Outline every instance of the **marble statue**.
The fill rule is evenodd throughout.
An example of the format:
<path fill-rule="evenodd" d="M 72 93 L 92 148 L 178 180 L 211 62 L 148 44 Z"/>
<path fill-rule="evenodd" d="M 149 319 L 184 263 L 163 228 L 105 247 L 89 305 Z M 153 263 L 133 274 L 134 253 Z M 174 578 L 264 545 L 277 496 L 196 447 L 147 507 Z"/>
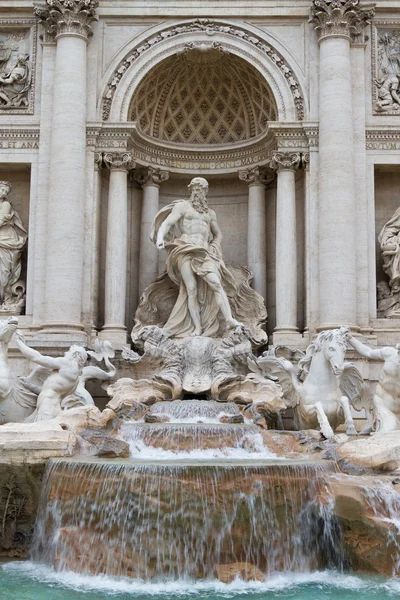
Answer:
<path fill-rule="evenodd" d="M 23 293 L 25 288 L 19 280 L 21 272 L 21 254 L 27 240 L 27 232 L 22 223 L 17 211 L 13 207 L 7 197 L 11 190 L 11 184 L 5 181 L 0 181 L 0 312 L 16 313 L 19 314 L 24 303 Z M 19 293 L 19 289 L 24 290 Z"/>
<path fill-rule="evenodd" d="M 284 357 L 277 356 L 268 352 L 256 359 L 249 361 L 249 365 L 252 370 L 261 374 L 266 373 L 277 378 L 282 387 L 288 405 L 297 409 L 300 430 L 319 427 L 322 434 L 327 438 L 333 438 L 336 427 L 346 422 L 346 432 L 349 436 L 357 434 L 351 412 L 350 405 L 358 409 L 366 404 L 369 393 L 368 386 L 364 383 L 360 374 L 353 364 L 345 362 L 346 343 L 348 336 L 348 328 L 321 332 L 308 348 L 306 353 L 296 366 Z"/>
<path fill-rule="evenodd" d="M 221 235 L 215 212 L 207 206 L 208 181 L 200 177 L 196 177 L 189 184 L 190 200 L 178 200 L 159 211 L 154 222 L 151 237 L 159 250 L 166 248 L 168 253 L 167 272 L 171 280 L 179 286 L 179 294 L 178 299 L 165 327 L 171 334 L 183 337 L 190 335 L 212 337 L 219 330 L 219 311 L 223 316 L 229 329 L 241 324 L 233 317 L 228 297 L 235 295 L 236 287 L 234 277 L 226 267 L 222 258 L 221 243 Z"/>
<path fill-rule="evenodd" d="M 19 349 L 24 356 L 46 370 L 47 374 L 40 389 L 37 388 L 38 395 L 35 411 L 24 421 L 28 423 L 54 419 L 62 411 L 64 403 L 76 395 L 81 398 L 83 404 L 91 403 L 87 394 L 83 393 L 84 383 L 89 379 L 97 379 L 104 381 L 111 379 L 116 373 L 115 367 L 108 361 L 113 354 L 110 344 L 106 342 L 102 345 L 98 343 L 96 352 L 88 353 L 83 347 L 74 345 L 61 357 L 55 357 L 45 356 L 36 350 L 28 346 L 21 331 L 16 332 L 16 342 Z M 84 367 L 90 354 L 97 360 L 104 358 L 108 368 L 107 372 L 95 366 Z M 72 406 L 76 406 L 76 402 L 72 402 Z"/>
<path fill-rule="evenodd" d="M 165 272 L 144 291 L 135 318 L 135 325 L 132 331 L 132 339 L 135 344 L 142 326 L 153 326 L 162 327 L 170 337 L 183 339 L 189 336 L 202 336 L 222 339 L 231 329 L 243 324 L 251 330 L 253 339 L 259 347 L 266 343 L 267 337 L 262 327 L 266 321 L 267 315 L 263 298 L 250 286 L 253 275 L 247 267 L 226 267 L 221 253 L 221 234 L 214 211 L 207 206 L 208 182 L 200 176 L 190 182 L 190 198 L 186 200 L 177 200 L 161 210 L 156 216 L 152 228 L 151 238 L 160 250 L 165 248 L 168 254 Z"/>
<path fill-rule="evenodd" d="M 16 377 L 12 371 L 8 363 L 8 346 L 18 326 L 18 319 L 14 316 L 7 319 L 0 320 L 0 425 L 11 422 L 22 422 L 32 414 L 36 407 L 37 395 L 31 388 L 32 384 L 38 385 L 41 381 L 36 372 L 26 377 Z"/>
<path fill-rule="evenodd" d="M 249 372 L 248 360 L 254 358 L 253 351 L 254 341 L 250 330 L 241 326 L 231 330 L 224 338 L 218 339 L 202 336 L 190 336 L 182 340 L 169 338 L 165 329 L 154 326 L 142 327 L 136 343 L 143 354 L 128 349 L 123 351 L 123 358 L 135 366 L 137 379 L 125 377 L 110 385 L 107 391 L 111 399 L 107 406 L 119 414 L 128 415 L 133 411 L 139 415 L 137 403 L 148 406 L 156 402 L 182 399 L 190 394 L 194 397 L 199 394 L 220 402 L 235 402 L 243 406 L 255 405 L 257 415 L 268 414 L 278 415 L 280 411 L 287 408 L 281 386 L 270 378 Z M 155 374 L 148 377 L 142 375 L 146 374 Z"/>
<path fill-rule="evenodd" d="M 8 108 L 13 107 L 28 106 L 28 99 L 27 94 L 30 84 L 29 54 L 18 54 L 16 63 L 12 69 L 8 72 L 0 74 L 0 107 Z"/>
<path fill-rule="evenodd" d="M 372 349 L 361 342 L 348 333 L 346 337 L 349 344 L 362 356 L 371 360 L 383 361 L 383 365 L 375 391 L 373 395 L 373 403 L 374 423 L 375 433 L 379 435 L 400 429 L 400 343 L 394 347 L 387 346 L 379 349 Z"/>

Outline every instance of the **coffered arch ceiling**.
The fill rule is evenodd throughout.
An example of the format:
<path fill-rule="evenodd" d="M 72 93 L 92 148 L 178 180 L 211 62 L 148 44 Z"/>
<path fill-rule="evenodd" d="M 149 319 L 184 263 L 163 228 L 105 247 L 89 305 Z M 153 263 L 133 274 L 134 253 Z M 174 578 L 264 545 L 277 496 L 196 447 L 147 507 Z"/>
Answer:
<path fill-rule="evenodd" d="M 187 49 L 178 55 L 171 56 L 154 67 L 145 77 L 136 89 L 129 108 L 129 120 L 135 122 L 138 132 L 156 140 L 180 146 L 189 145 L 206 145 L 210 146 L 240 144 L 266 133 L 269 121 L 276 121 L 278 117 L 278 109 L 271 89 L 258 71 L 243 59 L 219 48 L 205 49 Z"/>

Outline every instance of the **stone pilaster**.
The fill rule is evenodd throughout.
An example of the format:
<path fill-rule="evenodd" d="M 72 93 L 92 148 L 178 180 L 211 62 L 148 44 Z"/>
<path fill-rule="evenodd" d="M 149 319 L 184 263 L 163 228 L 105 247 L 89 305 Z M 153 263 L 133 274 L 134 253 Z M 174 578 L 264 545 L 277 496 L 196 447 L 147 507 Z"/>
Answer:
<path fill-rule="evenodd" d="M 96 0 L 46 0 L 45 7 L 35 7 L 35 13 L 49 35 L 53 35 L 57 43 L 56 53 L 50 164 L 50 188 L 47 215 L 48 222 L 45 303 L 42 330 L 47 335 L 64 340 L 85 340 L 82 323 L 82 298 L 83 276 L 86 134 L 86 119 L 87 45 L 91 22 L 95 19 Z"/>
<path fill-rule="evenodd" d="M 110 171 L 107 224 L 105 285 L 105 321 L 102 331 L 102 336 L 113 343 L 115 347 L 121 346 L 126 343 L 126 333 L 125 318 L 126 298 L 128 242 L 128 183 L 127 179 L 129 170 L 135 166 L 131 152 L 106 152 L 103 157 L 104 164 Z"/>
<path fill-rule="evenodd" d="M 293 343 L 299 335 L 297 324 L 297 247 L 296 224 L 296 191 L 295 180 L 296 170 L 301 166 L 301 154 L 297 152 L 274 152 L 271 158 L 270 167 L 277 171 L 277 197 L 276 220 L 276 325 L 274 333 L 274 344 Z"/>
<path fill-rule="evenodd" d="M 135 180 L 142 185 L 143 193 L 141 223 L 140 246 L 139 271 L 139 294 L 141 295 L 148 285 L 149 285 L 158 277 L 158 250 L 151 240 L 150 236 L 152 224 L 159 209 L 159 190 L 162 183 L 168 180 L 169 176 L 169 172 L 149 167 L 148 169 L 138 171 L 135 175 Z"/>
<path fill-rule="evenodd" d="M 266 299 L 267 287 L 266 258 L 266 218 L 265 187 L 274 180 L 275 175 L 272 171 L 258 166 L 247 170 L 239 171 L 239 179 L 247 183 L 249 188 L 248 195 L 248 220 L 247 243 L 247 264 L 253 273 L 254 277 L 253 284 L 254 289 Z"/>
<path fill-rule="evenodd" d="M 320 46 L 319 153 L 319 299 L 320 329 L 334 328 L 344 325 L 357 329 L 357 269 L 354 241 L 356 237 L 356 211 L 354 165 L 353 108 L 350 50 L 351 39 L 358 38 L 373 15 L 372 4 L 363 5 L 357 0 L 335 0 L 331 1 L 313 0 L 310 19 L 317 32 Z"/>

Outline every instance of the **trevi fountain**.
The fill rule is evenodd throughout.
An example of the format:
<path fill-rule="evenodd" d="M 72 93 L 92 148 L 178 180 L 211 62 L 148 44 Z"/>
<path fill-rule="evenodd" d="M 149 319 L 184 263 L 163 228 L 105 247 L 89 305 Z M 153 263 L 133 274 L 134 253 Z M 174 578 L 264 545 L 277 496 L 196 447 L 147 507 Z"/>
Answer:
<path fill-rule="evenodd" d="M 400 0 L 1 0 L 0 7 L 0 600 L 221 599 L 382 600 L 400 597 Z"/>

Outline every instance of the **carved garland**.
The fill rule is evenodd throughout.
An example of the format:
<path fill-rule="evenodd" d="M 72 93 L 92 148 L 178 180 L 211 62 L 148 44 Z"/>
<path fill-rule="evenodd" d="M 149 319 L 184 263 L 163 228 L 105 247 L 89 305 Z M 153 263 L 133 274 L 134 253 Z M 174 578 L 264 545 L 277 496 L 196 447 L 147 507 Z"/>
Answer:
<path fill-rule="evenodd" d="M 108 120 L 110 116 L 112 101 L 118 86 L 129 67 L 145 52 L 166 39 L 193 32 L 205 32 L 211 35 L 216 32 L 230 35 L 234 37 L 238 37 L 256 47 L 271 59 L 280 69 L 284 75 L 293 98 L 296 109 L 297 120 L 303 120 L 305 108 L 303 99 L 299 83 L 290 67 L 281 54 L 259 37 L 240 28 L 232 25 L 227 25 L 206 19 L 198 19 L 193 22 L 165 29 L 158 34 L 146 40 L 132 50 L 119 64 L 109 82 L 102 103 L 102 116 L 103 120 Z"/>

